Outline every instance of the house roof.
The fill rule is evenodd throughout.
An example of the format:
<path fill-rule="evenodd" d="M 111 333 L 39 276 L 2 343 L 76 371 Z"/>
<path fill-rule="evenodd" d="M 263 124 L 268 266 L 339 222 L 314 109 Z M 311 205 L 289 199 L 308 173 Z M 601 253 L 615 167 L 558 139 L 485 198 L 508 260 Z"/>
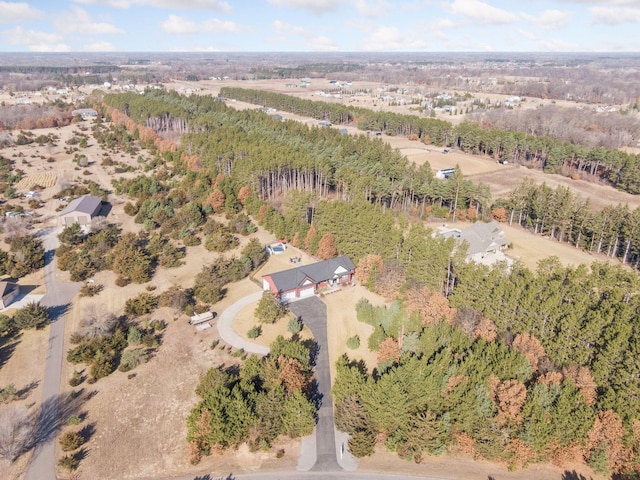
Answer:
<path fill-rule="evenodd" d="M 102 202 L 100 198 L 92 196 L 82 196 L 71 201 L 64 210 L 61 211 L 59 215 L 62 216 L 74 212 L 84 213 L 88 214 L 93 215 L 100 206 Z"/>
<path fill-rule="evenodd" d="M 0 298 L 14 291 L 18 286 L 17 284 L 12 282 L 6 281 L 0 281 Z"/>
<path fill-rule="evenodd" d="M 469 256 L 478 253 L 501 249 L 508 244 L 504 231 L 496 221 L 492 221 L 487 223 L 483 222 L 475 222 L 472 226 L 462 230 L 459 237 L 461 241 L 467 241 L 469 247 L 468 252 Z"/>
<path fill-rule="evenodd" d="M 278 272 L 268 275 L 262 277 L 269 277 L 279 292 L 289 291 L 303 286 L 304 282 L 308 278 L 315 284 L 332 279 L 336 271 L 341 267 L 347 271 L 352 272 L 356 267 L 348 256 L 345 255 L 335 258 Z"/>

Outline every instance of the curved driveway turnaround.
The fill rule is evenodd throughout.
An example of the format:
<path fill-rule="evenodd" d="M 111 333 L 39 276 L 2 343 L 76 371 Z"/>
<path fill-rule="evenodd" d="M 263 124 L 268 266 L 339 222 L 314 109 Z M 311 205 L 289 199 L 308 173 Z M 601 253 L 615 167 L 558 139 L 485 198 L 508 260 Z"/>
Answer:
<path fill-rule="evenodd" d="M 232 322 L 241 309 L 254 302 L 258 301 L 262 297 L 263 291 L 258 291 L 239 300 L 233 304 L 221 313 L 216 323 L 219 334 L 222 340 L 238 349 L 242 348 L 245 352 L 263 355 L 268 355 L 270 348 L 253 342 L 248 341 L 239 336 L 232 328 Z"/>
<path fill-rule="evenodd" d="M 80 287 L 81 283 L 68 283 L 58 284 L 56 280 L 56 272 L 55 249 L 59 245 L 57 236 L 58 230 L 52 229 L 44 232 L 43 244 L 45 251 L 45 260 L 44 275 L 46 294 L 39 303 L 43 306 L 48 307 L 51 315 L 50 334 L 43 384 L 42 399 L 42 405 L 51 404 L 53 410 L 57 412 L 58 401 L 60 388 L 64 333 L 64 316 L 69 303 Z M 55 480 L 55 435 L 52 435 L 41 444 L 37 445 L 26 476 L 26 480 Z M 41 418 L 41 422 L 52 420 Z M 43 415 L 51 415 L 43 410 Z"/>

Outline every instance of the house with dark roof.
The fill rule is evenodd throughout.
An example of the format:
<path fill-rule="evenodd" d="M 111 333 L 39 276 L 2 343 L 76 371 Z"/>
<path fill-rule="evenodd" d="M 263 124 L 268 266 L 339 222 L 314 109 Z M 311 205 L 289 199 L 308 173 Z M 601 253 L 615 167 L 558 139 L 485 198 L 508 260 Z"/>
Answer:
<path fill-rule="evenodd" d="M 16 283 L 7 281 L 0 281 L 0 309 L 6 308 L 12 303 L 19 293 L 19 287 Z"/>
<path fill-rule="evenodd" d="M 355 266 L 349 257 L 345 255 L 339 257 L 270 274 L 262 277 L 264 291 L 269 291 L 282 301 L 286 302 L 315 295 L 319 288 L 350 284 L 355 273 Z"/>
<path fill-rule="evenodd" d="M 67 205 L 65 209 L 60 212 L 59 217 L 59 223 L 62 227 L 66 227 L 76 223 L 82 226 L 91 224 L 91 219 L 99 215 L 102 209 L 102 202 L 100 198 L 87 195 L 74 199 Z"/>

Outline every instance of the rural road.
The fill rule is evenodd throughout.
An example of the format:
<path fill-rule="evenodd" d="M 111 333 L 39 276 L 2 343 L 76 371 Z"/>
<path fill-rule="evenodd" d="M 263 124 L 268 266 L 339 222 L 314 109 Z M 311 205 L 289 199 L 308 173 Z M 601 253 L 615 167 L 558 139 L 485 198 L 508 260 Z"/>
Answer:
<path fill-rule="evenodd" d="M 52 414 L 56 416 L 60 389 L 63 354 L 64 326 L 64 316 L 69 303 L 80 287 L 80 283 L 57 283 L 56 278 L 56 269 L 55 250 L 59 245 L 57 234 L 60 232 L 56 229 L 48 229 L 41 234 L 45 251 L 44 279 L 46 290 L 46 294 L 39 303 L 49 308 L 51 316 L 50 332 L 43 384 L 41 405 L 50 407 L 42 410 L 36 435 L 36 447 L 25 480 L 56 480 L 55 469 L 55 434 L 50 434 L 56 429 L 51 429 L 51 423 L 59 424 L 57 420 L 50 418 Z M 42 438 L 38 438 L 38 431 L 48 430 L 48 434 Z"/>

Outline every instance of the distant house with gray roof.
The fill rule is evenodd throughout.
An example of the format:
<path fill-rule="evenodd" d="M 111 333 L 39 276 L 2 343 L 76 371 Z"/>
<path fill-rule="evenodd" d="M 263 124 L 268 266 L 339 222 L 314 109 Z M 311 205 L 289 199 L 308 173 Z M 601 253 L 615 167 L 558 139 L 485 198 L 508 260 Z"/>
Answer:
<path fill-rule="evenodd" d="M 351 283 L 355 270 L 355 266 L 349 257 L 345 255 L 339 257 L 262 276 L 264 291 L 269 291 L 282 301 L 286 302 L 313 296 L 321 288 Z"/>
<path fill-rule="evenodd" d="M 487 265 L 491 265 L 505 260 L 508 264 L 513 262 L 504 253 L 508 246 L 508 242 L 504 231 L 498 222 L 494 221 L 488 222 L 482 222 L 480 221 L 467 228 L 461 230 L 455 229 L 441 229 L 440 234 L 446 237 L 454 237 L 459 244 L 466 244 L 467 248 L 466 260 Z"/>
<path fill-rule="evenodd" d="M 59 225 L 66 227 L 76 223 L 82 226 L 85 225 L 89 225 L 94 217 L 99 216 L 102 209 L 102 200 L 98 197 L 86 195 L 72 200 L 59 215 Z"/>

